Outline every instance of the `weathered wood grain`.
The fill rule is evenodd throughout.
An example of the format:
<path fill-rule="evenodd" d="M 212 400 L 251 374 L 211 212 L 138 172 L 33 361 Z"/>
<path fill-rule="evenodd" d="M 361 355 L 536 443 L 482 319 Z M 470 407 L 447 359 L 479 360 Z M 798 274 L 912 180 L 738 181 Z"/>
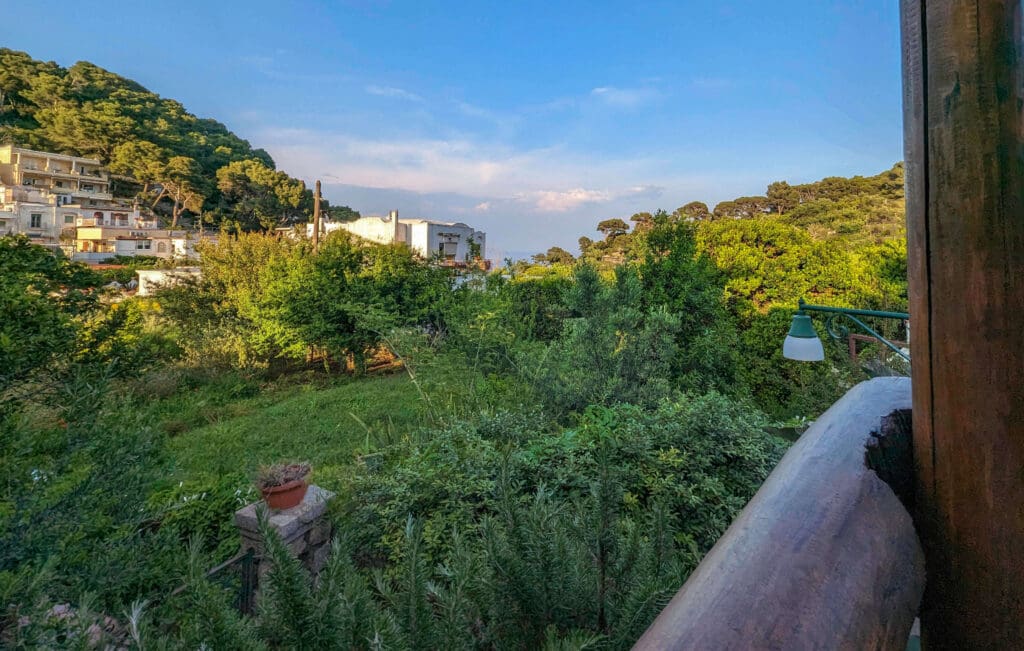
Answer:
<path fill-rule="evenodd" d="M 1024 74 L 1021 0 L 902 0 L 910 303 L 912 318 L 917 519 L 926 552 L 929 582 L 922 613 L 922 640 L 925 649 L 1024 649 Z"/>
<path fill-rule="evenodd" d="M 924 587 L 924 559 L 910 516 L 890 487 L 866 463 L 867 447 L 887 416 L 910 408 L 910 379 L 886 377 L 860 383 L 817 420 L 788 453 L 679 592 L 633 648 L 642 649 L 756 650 L 761 649 L 904 649 Z M 910 472 L 910 460 L 904 458 L 902 469 L 896 467 L 898 455 L 886 454 L 886 472 L 904 476 Z M 899 446 L 882 446 L 891 451 Z"/>

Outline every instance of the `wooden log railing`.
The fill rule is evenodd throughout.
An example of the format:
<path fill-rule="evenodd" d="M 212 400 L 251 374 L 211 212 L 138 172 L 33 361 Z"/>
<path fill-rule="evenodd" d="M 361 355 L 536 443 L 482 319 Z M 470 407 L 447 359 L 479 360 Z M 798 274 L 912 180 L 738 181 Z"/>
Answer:
<path fill-rule="evenodd" d="M 912 487 L 909 436 L 910 378 L 880 377 L 858 384 L 821 416 L 790 450 L 742 512 L 636 644 L 634 649 L 787 649 L 904 649 L 924 590 L 924 556 L 909 513 L 892 487 Z"/>

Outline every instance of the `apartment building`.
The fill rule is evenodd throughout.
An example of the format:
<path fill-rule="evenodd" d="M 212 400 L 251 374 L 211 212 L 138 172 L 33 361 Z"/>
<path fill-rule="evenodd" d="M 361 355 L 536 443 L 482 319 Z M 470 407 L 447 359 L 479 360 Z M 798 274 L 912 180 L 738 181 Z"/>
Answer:
<path fill-rule="evenodd" d="M 134 256 L 138 255 L 165 258 L 197 258 L 196 244 L 200 241 L 216 241 L 216 236 L 203 235 L 179 229 L 157 229 L 155 223 L 147 224 L 143 226 L 129 226 L 125 224 L 82 226 L 78 228 L 72 256 L 74 260 L 90 262 L 100 262 L 115 256 Z"/>
<path fill-rule="evenodd" d="M 117 256 L 145 255 L 166 258 L 197 258 L 195 247 L 200 235 L 180 229 L 161 229 L 156 218 L 112 194 L 109 175 L 98 160 L 3 145 L 0 149 L 0 235 L 19 233 L 44 246 L 61 249 L 77 261 L 98 262 Z"/>
<path fill-rule="evenodd" d="M 0 184 L 7 186 L 21 186 L 45 191 L 55 196 L 57 205 L 77 204 L 87 206 L 112 200 L 109 175 L 101 166 L 100 160 L 32 150 L 3 144 L 0 148 Z"/>
<path fill-rule="evenodd" d="M 114 198 L 110 190 L 110 178 L 98 160 L 39 151 L 3 144 L 0 148 L 0 235 L 19 233 L 26 235 L 36 243 L 53 248 L 73 248 L 77 229 L 84 219 L 106 222 L 119 221 L 136 225 L 151 218 L 143 217 L 138 209 Z"/>

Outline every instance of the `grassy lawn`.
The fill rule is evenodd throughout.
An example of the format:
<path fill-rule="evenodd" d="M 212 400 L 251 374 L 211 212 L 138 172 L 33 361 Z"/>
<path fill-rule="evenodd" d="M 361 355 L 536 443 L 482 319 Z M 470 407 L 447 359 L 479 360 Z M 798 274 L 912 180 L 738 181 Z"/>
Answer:
<path fill-rule="evenodd" d="M 303 385 L 262 392 L 254 396 L 220 404 L 191 405 L 192 412 L 202 412 L 208 423 L 173 436 L 168 443 L 168 453 L 172 460 L 171 480 L 213 479 L 223 475 L 241 472 L 251 476 L 260 465 L 285 460 L 309 460 L 314 466 L 313 480 L 326 485 L 350 464 L 367 443 L 399 437 L 424 424 L 424 408 L 416 389 L 405 374 L 344 379 L 332 386 Z"/>

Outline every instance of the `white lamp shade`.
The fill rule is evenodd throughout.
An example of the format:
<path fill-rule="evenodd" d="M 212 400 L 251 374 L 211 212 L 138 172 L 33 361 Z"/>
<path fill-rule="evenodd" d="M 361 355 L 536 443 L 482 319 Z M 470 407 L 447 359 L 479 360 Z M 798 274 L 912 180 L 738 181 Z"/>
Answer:
<path fill-rule="evenodd" d="M 800 361 L 822 361 L 824 358 L 824 353 L 823 346 L 819 338 L 801 337 L 787 336 L 784 342 L 783 351 L 784 358 Z"/>

